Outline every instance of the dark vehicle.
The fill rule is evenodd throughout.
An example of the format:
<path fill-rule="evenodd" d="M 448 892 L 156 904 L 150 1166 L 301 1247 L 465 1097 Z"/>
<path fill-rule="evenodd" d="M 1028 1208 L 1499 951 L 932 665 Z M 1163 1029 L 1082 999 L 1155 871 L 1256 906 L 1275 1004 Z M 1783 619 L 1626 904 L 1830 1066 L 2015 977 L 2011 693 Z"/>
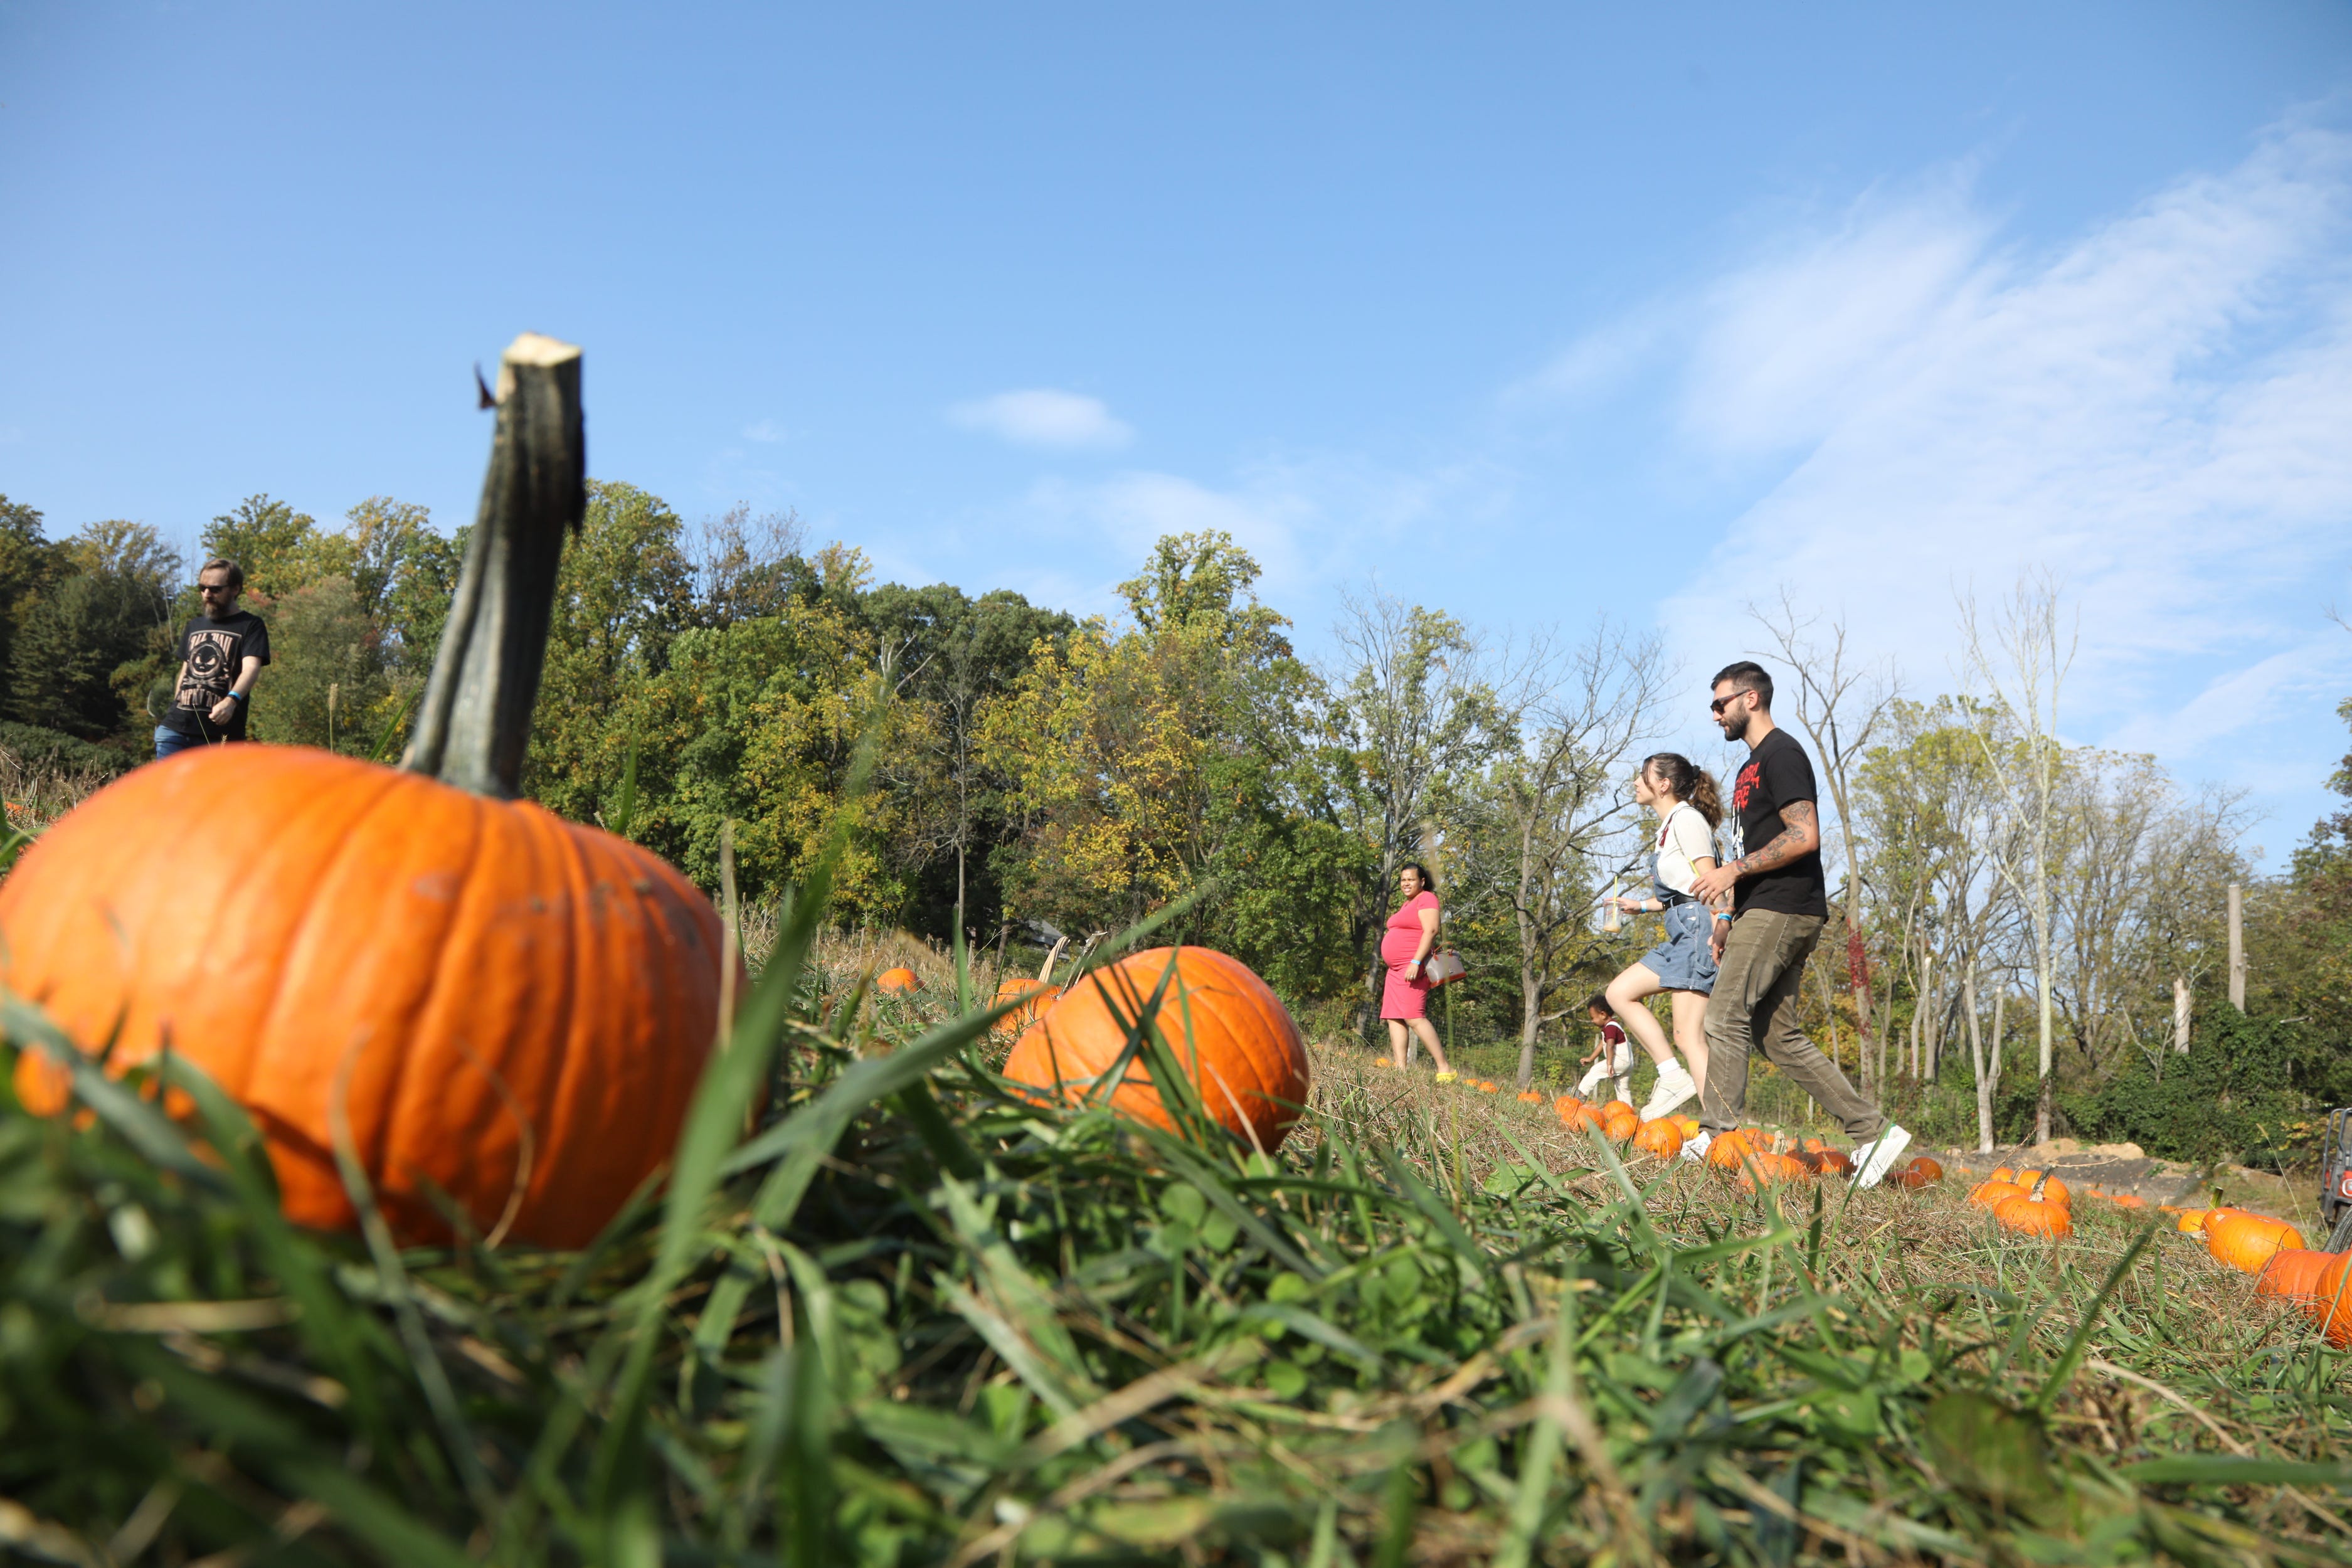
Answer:
<path fill-rule="evenodd" d="M 2326 1137 L 2323 1151 L 2321 1213 L 2331 1232 L 2326 1249 L 2338 1253 L 2352 1247 L 2352 1108 L 2340 1108 L 2328 1113 Z"/>

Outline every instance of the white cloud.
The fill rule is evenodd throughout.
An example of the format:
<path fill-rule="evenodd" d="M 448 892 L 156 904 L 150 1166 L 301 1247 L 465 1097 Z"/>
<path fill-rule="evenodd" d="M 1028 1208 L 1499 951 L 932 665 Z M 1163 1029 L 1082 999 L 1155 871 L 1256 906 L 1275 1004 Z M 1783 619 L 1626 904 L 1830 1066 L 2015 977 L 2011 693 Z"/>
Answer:
<path fill-rule="evenodd" d="M 743 438 L 755 443 L 765 445 L 775 444 L 788 439 L 793 433 L 774 420 L 763 418 L 746 427 L 742 433 Z"/>
<path fill-rule="evenodd" d="M 1114 448 L 1125 446 L 1134 435 L 1130 426 L 1112 415 L 1102 400 L 1057 389 L 1037 388 L 1005 392 L 953 406 L 948 413 L 951 424 L 987 433 L 1015 445 L 1060 449 Z"/>
<path fill-rule="evenodd" d="M 2259 720 L 2285 669 L 2264 662 L 2307 643 L 2352 554 L 2352 137 L 2293 125 L 2270 136 L 2236 169 L 2183 179 L 2127 214 L 2044 256 L 1995 248 L 1996 226 L 1953 186 L 1900 204 L 1864 203 L 1837 229 L 1726 279 L 1696 302 L 1676 420 L 1695 457 L 1731 459 L 1777 448 L 1795 465 L 1738 517 L 1694 586 L 1664 607 L 1676 631 L 1727 642 L 1741 602 L 1790 584 L 1801 600 L 1843 611 L 1866 647 L 1897 655 L 1917 683 L 1949 684 L 1957 591 L 1998 595 L 2032 566 L 2055 572 L 2082 605 L 2083 650 L 2074 682 L 2078 726 L 2165 738 L 2172 753 Z"/>

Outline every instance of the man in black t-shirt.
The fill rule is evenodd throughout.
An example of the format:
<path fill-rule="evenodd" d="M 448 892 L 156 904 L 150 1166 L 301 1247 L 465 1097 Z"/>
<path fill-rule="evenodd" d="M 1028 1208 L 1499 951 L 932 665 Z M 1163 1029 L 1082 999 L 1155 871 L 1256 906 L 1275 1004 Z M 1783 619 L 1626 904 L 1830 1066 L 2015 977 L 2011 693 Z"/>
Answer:
<path fill-rule="evenodd" d="M 234 561 L 215 557 L 204 564 L 198 584 L 204 608 L 184 628 L 178 646 L 181 662 L 171 708 L 153 735 L 158 761 L 194 746 L 246 740 L 248 716 L 247 707 L 259 668 L 270 661 L 268 634 L 261 617 L 236 608 L 244 584 L 241 567 Z"/>
<path fill-rule="evenodd" d="M 1804 1036 L 1797 1022 L 1805 965 L 1827 919 L 1815 775 L 1803 749 L 1771 719 L 1772 680 L 1761 666 L 1741 661 L 1717 675 L 1711 709 L 1727 741 L 1745 741 L 1751 752 L 1738 775 L 1730 800 L 1739 822 L 1740 854 L 1695 879 L 1692 894 L 1713 908 L 1718 973 L 1706 1014 L 1709 1055 L 1702 1097 L 1702 1131 L 1684 1147 L 1686 1158 L 1700 1159 L 1714 1136 L 1738 1127 L 1744 1111 L 1750 1053 L 1759 1047 L 1855 1139 L 1856 1186 L 1876 1186 L 1910 1141 L 1911 1136 L 1858 1094 L 1838 1067 Z"/>

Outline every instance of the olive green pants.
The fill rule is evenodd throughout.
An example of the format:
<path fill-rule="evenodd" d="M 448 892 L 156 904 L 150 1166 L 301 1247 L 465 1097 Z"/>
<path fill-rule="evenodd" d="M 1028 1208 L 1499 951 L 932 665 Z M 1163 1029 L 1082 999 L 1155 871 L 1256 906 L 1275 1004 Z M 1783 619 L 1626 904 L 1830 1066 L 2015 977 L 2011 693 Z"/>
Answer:
<path fill-rule="evenodd" d="M 1805 964 L 1826 922 L 1823 918 L 1751 910 L 1735 918 L 1708 1003 L 1706 1023 L 1709 1054 L 1702 1100 L 1702 1127 L 1710 1134 L 1738 1127 L 1744 1118 L 1750 1054 L 1758 1047 L 1859 1142 L 1876 1137 L 1885 1123 L 1881 1111 L 1859 1095 L 1842 1071 L 1801 1030 L 1798 1020 Z"/>

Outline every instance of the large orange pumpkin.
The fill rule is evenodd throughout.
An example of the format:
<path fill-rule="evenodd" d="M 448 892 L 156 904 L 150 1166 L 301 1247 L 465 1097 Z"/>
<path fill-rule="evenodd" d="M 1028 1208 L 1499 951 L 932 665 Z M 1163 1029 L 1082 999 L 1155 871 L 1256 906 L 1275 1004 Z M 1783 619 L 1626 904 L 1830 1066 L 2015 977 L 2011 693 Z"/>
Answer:
<path fill-rule="evenodd" d="M 1236 959 L 1203 947 L 1149 949 L 1093 973 L 1055 1002 L 1016 1043 L 1003 1070 L 1016 1083 L 1058 1091 L 1074 1102 L 1087 1097 L 1114 1067 L 1172 963 L 1175 972 L 1160 998 L 1154 1024 L 1194 1083 L 1204 1111 L 1219 1124 L 1271 1150 L 1283 1141 L 1307 1098 L 1310 1073 L 1303 1042 L 1286 1007 L 1262 980 Z M 1108 1096 L 1111 1105 L 1138 1120 L 1165 1129 L 1173 1124 L 1139 1053 Z"/>
<path fill-rule="evenodd" d="M 1636 1151 L 1670 1160 L 1679 1154 L 1685 1140 L 1674 1120 L 1662 1118 L 1641 1123 L 1633 1136 L 1632 1144 Z"/>
<path fill-rule="evenodd" d="M 2352 1253 L 2334 1255 L 2326 1267 L 2323 1269 L 2311 1294 L 2301 1302 L 2305 1312 L 2316 1323 L 2330 1344 L 2338 1349 L 2352 1348 Z"/>
<path fill-rule="evenodd" d="M 2260 1273 L 2256 1294 L 2300 1301 L 2315 1294 L 2322 1276 L 2337 1259 L 2336 1254 L 2296 1248 L 2277 1251 Z"/>
<path fill-rule="evenodd" d="M 908 967 L 901 965 L 886 968 L 876 976 L 876 990 L 886 994 L 908 994 L 919 988 L 919 980 L 914 971 Z"/>
<path fill-rule="evenodd" d="M 2267 1216 L 2241 1213 L 2208 1216 L 2205 1230 L 2209 1253 L 2218 1260 L 2243 1272 L 2258 1274 L 2277 1252 L 2303 1248 L 2303 1237 L 2292 1226 Z"/>
<path fill-rule="evenodd" d="M 2073 1229 L 2069 1206 L 2063 1204 L 2047 1201 L 2030 1194 L 2019 1194 L 2003 1199 L 1993 1209 L 1996 1223 L 2004 1229 L 2021 1234 L 2056 1237 L 2071 1237 Z"/>
<path fill-rule="evenodd" d="M 84 1049 L 118 1036 L 111 1068 L 146 1062 L 166 1042 L 248 1110 L 264 1134 L 288 1217 L 310 1226 L 348 1226 L 355 1216 L 332 1158 L 330 1106 L 340 1093 L 359 1158 L 396 1236 L 407 1243 L 445 1240 L 449 1227 L 425 1194 L 436 1184 L 480 1227 L 556 1247 L 584 1245 L 668 1154 L 719 1023 L 722 928 L 710 901 L 650 851 L 515 798 L 563 538 L 585 505 L 576 349 L 527 334 L 507 352 L 491 467 L 461 581 L 404 772 L 310 749 L 247 744 L 200 749 L 136 771 L 70 813 L 27 851 L 0 890 L 0 982 L 41 1004 Z M 62 1108 L 62 1072 L 28 1051 L 17 1067 L 18 1092 L 38 1110 Z"/>

